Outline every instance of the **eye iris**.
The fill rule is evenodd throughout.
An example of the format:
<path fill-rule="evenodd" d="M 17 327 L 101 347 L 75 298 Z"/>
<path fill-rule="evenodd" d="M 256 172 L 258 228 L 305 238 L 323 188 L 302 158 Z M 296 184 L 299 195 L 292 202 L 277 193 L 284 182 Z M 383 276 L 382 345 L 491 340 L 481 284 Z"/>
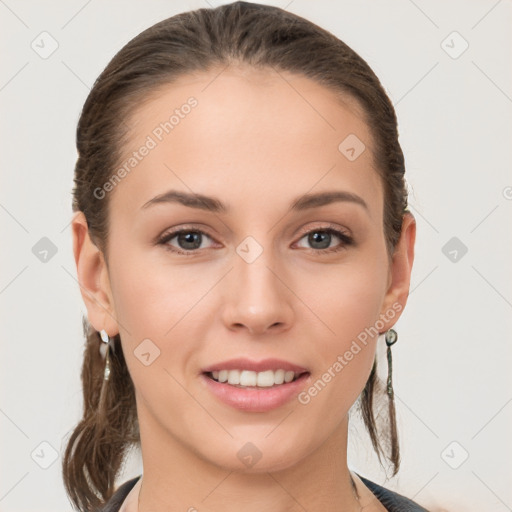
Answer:
<path fill-rule="evenodd" d="M 331 234 L 325 231 L 318 231 L 311 233 L 308 237 L 310 242 L 314 247 L 314 243 L 320 242 L 322 244 L 323 242 L 323 247 L 316 247 L 314 248 L 321 249 L 328 248 L 330 244 L 330 240 Z M 327 244 L 325 244 L 326 239 L 327 240 Z"/>
<path fill-rule="evenodd" d="M 183 249 L 195 249 L 199 248 L 201 244 L 201 239 L 200 241 L 201 234 L 196 232 L 183 232 L 178 234 L 178 242 Z M 192 244 L 192 246 L 188 246 L 188 244 Z"/>

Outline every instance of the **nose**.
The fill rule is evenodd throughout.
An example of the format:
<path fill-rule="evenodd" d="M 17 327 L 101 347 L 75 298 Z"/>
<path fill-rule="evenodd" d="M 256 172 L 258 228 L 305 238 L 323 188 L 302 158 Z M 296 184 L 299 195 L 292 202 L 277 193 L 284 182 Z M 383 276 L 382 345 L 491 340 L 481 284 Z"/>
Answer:
<path fill-rule="evenodd" d="M 231 330 L 246 330 L 252 335 L 259 335 L 272 332 L 274 334 L 289 329 L 292 324 L 294 314 L 291 302 L 293 294 L 287 285 L 287 274 L 272 256 L 270 250 L 265 249 L 255 261 L 249 263 L 235 254 L 234 267 L 227 277 L 229 279 L 226 299 L 222 317 L 227 328 Z"/>

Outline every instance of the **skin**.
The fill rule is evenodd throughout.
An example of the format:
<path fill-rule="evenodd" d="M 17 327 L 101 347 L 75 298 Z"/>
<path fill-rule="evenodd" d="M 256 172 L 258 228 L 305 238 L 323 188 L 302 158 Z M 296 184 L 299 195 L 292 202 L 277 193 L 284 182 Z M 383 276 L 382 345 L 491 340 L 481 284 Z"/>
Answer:
<path fill-rule="evenodd" d="M 91 242 L 83 214 L 79 211 L 72 220 L 75 261 L 90 324 L 97 330 L 105 329 L 111 337 L 120 332 L 123 350 L 136 391 L 144 475 L 127 500 L 123 512 L 146 511 L 189 510 L 190 506 L 202 511 L 333 511 L 386 510 L 353 472 L 360 498 L 358 503 L 351 488 L 347 458 L 348 411 L 364 387 L 373 362 L 378 337 L 369 338 L 367 345 L 305 406 L 295 399 L 274 410 L 262 413 L 239 411 L 220 402 L 198 378 L 204 366 L 242 355 L 257 360 L 276 356 L 309 369 L 309 386 L 319 379 L 366 327 L 371 327 L 398 304 L 401 309 L 379 329 L 382 334 L 396 323 L 408 297 L 413 260 L 416 225 L 411 213 L 404 216 L 401 238 L 392 259 L 387 256 L 383 227 L 383 187 L 372 162 L 372 140 L 357 103 L 348 97 L 342 102 L 324 87 L 302 76 L 234 66 L 186 76 L 149 97 L 128 121 L 132 129 L 125 156 L 138 149 L 161 121 L 193 95 L 199 103 L 110 193 L 109 259 Z M 172 202 L 140 210 L 149 199 L 170 189 L 215 196 L 230 207 L 229 213 L 212 213 Z M 205 230 L 199 250 L 191 257 L 170 252 L 154 241 L 160 235 L 180 227 Z M 305 193 L 345 190 L 362 197 L 368 208 L 346 200 L 299 212 L 289 212 L 291 202 Z M 342 250 L 325 255 L 317 252 L 325 246 L 306 235 L 331 225 L 354 237 L 353 246 L 332 235 L 330 245 Z M 365 143 L 367 150 L 351 162 L 337 148 L 350 133 Z M 160 349 L 160 356 L 146 367 L 133 352 L 147 337 Z M 235 251 L 247 236 L 253 237 L 264 251 L 250 264 Z M 236 454 L 247 442 L 253 443 L 263 456 L 253 467 L 245 467 Z M 175 237 L 166 244 L 184 252 L 188 246 Z"/>

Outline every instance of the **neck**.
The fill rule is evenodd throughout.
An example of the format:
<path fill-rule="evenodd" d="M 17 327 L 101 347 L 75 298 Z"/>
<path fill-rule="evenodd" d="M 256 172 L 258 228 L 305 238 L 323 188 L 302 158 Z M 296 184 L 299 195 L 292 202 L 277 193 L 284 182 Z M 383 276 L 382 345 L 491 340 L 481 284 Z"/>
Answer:
<path fill-rule="evenodd" d="M 166 512 L 170 510 L 197 511 L 206 512 L 210 511 L 237 512 L 241 509 L 247 512 L 259 512 L 264 509 L 279 512 L 302 511 L 315 512 L 355 512 L 361 509 L 351 474 L 347 466 L 347 448 L 348 418 L 344 419 L 338 430 L 322 444 L 301 459 L 285 463 L 282 467 L 263 464 L 264 456 L 251 468 L 243 468 L 238 460 L 238 467 L 214 463 L 184 444 L 145 411 L 139 411 L 139 420 L 143 466 L 143 476 L 138 497 L 138 512 Z M 233 441 L 234 453 L 245 443 Z"/>

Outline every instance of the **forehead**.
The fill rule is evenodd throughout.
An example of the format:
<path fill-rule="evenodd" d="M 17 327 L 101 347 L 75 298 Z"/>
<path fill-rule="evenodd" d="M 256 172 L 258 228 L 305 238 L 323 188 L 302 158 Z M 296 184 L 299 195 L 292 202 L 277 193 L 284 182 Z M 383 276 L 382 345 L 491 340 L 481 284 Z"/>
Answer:
<path fill-rule="evenodd" d="M 240 201 L 240 206 L 261 205 L 263 200 L 277 204 L 303 193 L 340 187 L 366 197 L 377 213 L 382 204 L 380 196 L 380 180 L 373 166 L 373 142 L 361 108 L 351 97 L 340 97 L 320 84 L 303 76 L 272 69 L 256 69 L 245 66 L 238 66 L 185 75 L 171 83 L 160 86 L 144 97 L 126 121 L 131 133 L 122 150 L 122 157 L 116 169 L 124 165 L 126 175 L 116 187 L 111 198 L 116 207 L 127 215 L 133 215 L 149 199 L 170 189 L 209 194 L 221 197 L 230 205 Z"/>

